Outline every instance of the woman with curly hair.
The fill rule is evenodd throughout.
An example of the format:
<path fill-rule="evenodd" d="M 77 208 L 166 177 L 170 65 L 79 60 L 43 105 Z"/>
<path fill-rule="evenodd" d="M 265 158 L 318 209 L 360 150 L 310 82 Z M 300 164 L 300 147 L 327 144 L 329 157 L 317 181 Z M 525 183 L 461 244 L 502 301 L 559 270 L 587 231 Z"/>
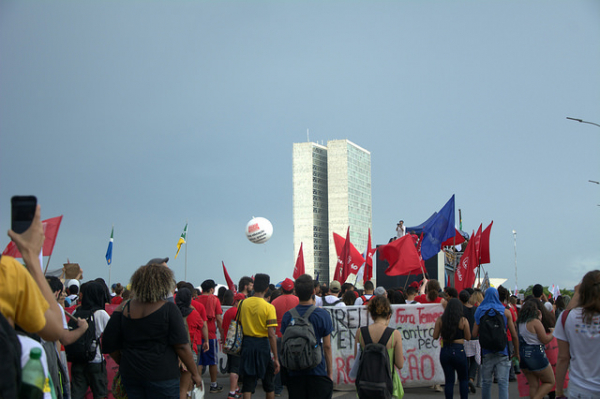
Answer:
<path fill-rule="evenodd" d="M 453 398 L 454 385 L 455 381 L 455 372 L 458 376 L 461 399 L 467 399 L 469 391 L 468 364 L 466 354 L 464 348 L 464 341 L 471 339 L 471 331 L 468 320 L 464 316 L 462 301 L 456 298 L 451 298 L 448 302 L 444 312 L 436 321 L 433 334 L 434 339 L 442 338 L 442 347 L 440 353 L 440 360 L 445 376 L 445 383 L 444 392 L 447 399 Z"/>
<path fill-rule="evenodd" d="M 180 375 L 178 357 L 192 374 L 192 379 L 195 385 L 201 385 L 201 377 L 193 360 L 188 334 L 180 311 L 174 303 L 166 300 L 174 287 L 173 271 L 164 265 L 150 264 L 137 269 L 131 278 L 132 300 L 128 301 L 115 310 L 104 332 L 102 351 L 110 354 L 120 367 L 119 371 L 126 391 L 129 398 L 179 398 L 179 389 Z"/>
<path fill-rule="evenodd" d="M 355 357 L 357 352 L 357 344 L 360 344 L 360 348 L 364 350 L 365 344 L 365 337 L 368 337 L 367 341 L 377 343 L 386 334 L 390 334 L 386 344 L 392 375 L 392 380 L 393 388 L 391 392 L 392 396 L 398 398 L 402 397 L 403 391 L 401 380 L 394 366 L 400 369 L 403 367 L 404 361 L 402 345 L 402 338 L 400 332 L 389 327 L 392 311 L 390 303 L 386 297 L 380 296 L 373 296 L 367 305 L 367 309 L 373 321 L 371 325 L 359 328 L 356 333 L 355 348 Z M 357 387 L 359 383 L 357 376 Z"/>
<path fill-rule="evenodd" d="M 595 270 L 587 273 L 580 284 L 575 287 L 575 293 L 569 304 L 556 324 L 556 329 L 554 333 L 558 341 L 558 360 L 556 368 L 556 398 L 563 396 L 563 388 L 566 371 L 570 368 L 569 377 L 569 397 L 576 398 L 596 398 L 600 389 L 600 330 L 600 270 Z"/>
<path fill-rule="evenodd" d="M 548 334 L 542 323 L 542 311 L 540 308 L 541 302 L 534 298 L 525 301 L 521 309 L 517 321 L 517 326 L 519 337 L 520 367 L 528 381 L 530 398 L 535 399 L 541 399 L 552 390 L 555 381 L 553 371 L 545 353 L 545 345 L 551 341 L 553 337 L 552 333 Z"/>

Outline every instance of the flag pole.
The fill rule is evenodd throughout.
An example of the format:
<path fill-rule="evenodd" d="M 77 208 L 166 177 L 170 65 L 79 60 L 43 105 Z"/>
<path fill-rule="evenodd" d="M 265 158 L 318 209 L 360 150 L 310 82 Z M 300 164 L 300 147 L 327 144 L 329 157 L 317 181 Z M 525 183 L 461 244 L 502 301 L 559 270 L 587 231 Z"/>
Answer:
<path fill-rule="evenodd" d="M 187 280 L 187 240 L 188 242 L 187 233 L 186 231 L 186 235 L 185 246 L 186 244 L 185 251 L 185 265 L 184 278 L 186 282 Z M 186 219 L 186 226 L 188 225 L 188 221 Z"/>
<path fill-rule="evenodd" d="M 111 287 L 111 270 L 112 266 L 110 264 L 109 267 L 109 278 L 108 287 Z M 112 265 L 112 262 L 111 263 Z"/>
<path fill-rule="evenodd" d="M 44 271 L 44 275 L 46 275 L 48 269 L 51 256 L 51 253 L 48 257 L 47 264 Z"/>

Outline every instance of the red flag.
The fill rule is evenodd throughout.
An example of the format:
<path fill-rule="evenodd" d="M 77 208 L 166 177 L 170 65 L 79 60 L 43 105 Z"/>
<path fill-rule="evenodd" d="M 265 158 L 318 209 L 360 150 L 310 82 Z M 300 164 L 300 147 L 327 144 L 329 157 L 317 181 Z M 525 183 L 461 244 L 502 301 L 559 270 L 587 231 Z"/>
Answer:
<path fill-rule="evenodd" d="M 293 273 L 293 276 L 294 280 L 301 276 L 301 275 L 305 274 L 305 269 L 304 258 L 303 254 L 302 243 L 301 244 L 296 262 Z"/>
<path fill-rule="evenodd" d="M 368 242 L 366 254 L 366 259 L 364 275 L 364 279 L 363 283 L 370 280 L 373 276 L 373 258 L 374 254 L 377 250 L 377 248 L 372 248 L 371 236 L 370 229 L 368 231 Z"/>
<path fill-rule="evenodd" d="M 44 232 L 45 238 L 43 246 L 43 256 L 49 256 L 52 254 L 54 246 L 63 215 L 49 219 L 42 221 Z M 23 258 L 17 247 L 15 243 L 11 241 L 7 246 L 3 252 L 2 255 L 10 256 L 16 258 Z"/>
<path fill-rule="evenodd" d="M 491 228 L 493 224 L 493 220 L 487 228 L 482 232 L 480 243 L 479 260 L 479 264 L 490 264 L 489 242 L 490 238 Z"/>
<path fill-rule="evenodd" d="M 472 241 L 474 241 L 475 259 L 475 260 L 478 266 L 479 265 L 480 249 L 480 245 L 482 233 L 482 225 L 481 223 L 477 231 L 477 232 L 473 238 Z"/>
<path fill-rule="evenodd" d="M 224 275 L 227 283 L 228 289 L 236 293 L 235 285 L 234 284 L 231 278 L 228 273 L 223 261 L 222 262 Z"/>
<path fill-rule="evenodd" d="M 456 269 L 454 279 L 454 287 L 459 292 L 466 288 L 468 288 L 472 286 L 475 279 L 475 270 L 477 266 L 477 262 L 475 248 L 475 240 L 471 238 L 468 242 L 464 252 Z"/>
<path fill-rule="evenodd" d="M 342 283 L 346 280 L 349 274 L 357 274 L 359 268 L 366 262 L 362 255 L 354 246 L 349 239 L 343 240 L 345 239 L 336 233 L 333 233 L 334 241 L 338 258 L 338 260 L 333 280 L 336 280 Z M 348 246 L 346 254 L 350 254 L 343 257 L 342 254 L 346 242 L 348 242 Z M 346 259 L 346 265 L 347 273 L 343 276 L 344 263 L 342 259 Z M 349 228 L 348 230 L 347 237 L 349 237 Z M 344 276 L 344 281 L 340 280 Z"/>
<path fill-rule="evenodd" d="M 378 248 L 379 253 L 381 258 L 388 261 L 390 266 L 386 269 L 385 274 L 390 276 L 403 275 L 409 275 L 412 271 L 421 271 L 421 259 L 415 247 L 415 242 L 411 235 L 406 235 Z"/>
<path fill-rule="evenodd" d="M 456 230 L 455 228 L 456 233 L 455 236 L 448 239 L 441 244 L 442 247 L 446 246 L 450 246 L 457 245 L 462 243 L 466 240 L 465 239 L 460 233 L 457 228 Z"/>

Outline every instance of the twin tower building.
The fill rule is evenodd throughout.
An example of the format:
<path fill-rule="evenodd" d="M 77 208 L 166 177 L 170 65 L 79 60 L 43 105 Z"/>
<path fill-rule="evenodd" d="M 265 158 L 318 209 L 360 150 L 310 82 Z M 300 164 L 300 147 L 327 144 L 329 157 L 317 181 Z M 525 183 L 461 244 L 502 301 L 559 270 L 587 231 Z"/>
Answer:
<path fill-rule="evenodd" d="M 294 260 L 302 242 L 306 273 L 316 276 L 318 273 L 320 282 L 329 282 L 334 273 L 337 261 L 337 255 L 332 233 L 336 233 L 345 238 L 348 226 L 352 243 L 360 253 L 365 251 L 368 239 L 368 232 L 372 225 L 371 168 L 371 156 L 370 152 L 347 140 L 333 140 L 327 142 L 326 146 L 311 142 L 293 143 L 293 212 L 294 234 Z"/>

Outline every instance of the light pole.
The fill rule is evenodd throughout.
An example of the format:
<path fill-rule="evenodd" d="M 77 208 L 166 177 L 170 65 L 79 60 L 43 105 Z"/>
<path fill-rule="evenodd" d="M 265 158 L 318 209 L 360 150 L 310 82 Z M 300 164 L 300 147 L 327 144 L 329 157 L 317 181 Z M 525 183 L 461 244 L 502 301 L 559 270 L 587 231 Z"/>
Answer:
<path fill-rule="evenodd" d="M 515 262 L 515 291 L 516 291 L 518 286 L 517 271 L 517 234 L 516 230 L 512 230 L 514 240 L 514 244 Z"/>
<path fill-rule="evenodd" d="M 576 121 L 582 123 L 594 125 L 598 127 L 600 127 L 600 124 L 595 123 L 593 122 L 585 121 L 581 119 L 574 118 L 568 117 L 565 118 L 571 120 Z"/>

